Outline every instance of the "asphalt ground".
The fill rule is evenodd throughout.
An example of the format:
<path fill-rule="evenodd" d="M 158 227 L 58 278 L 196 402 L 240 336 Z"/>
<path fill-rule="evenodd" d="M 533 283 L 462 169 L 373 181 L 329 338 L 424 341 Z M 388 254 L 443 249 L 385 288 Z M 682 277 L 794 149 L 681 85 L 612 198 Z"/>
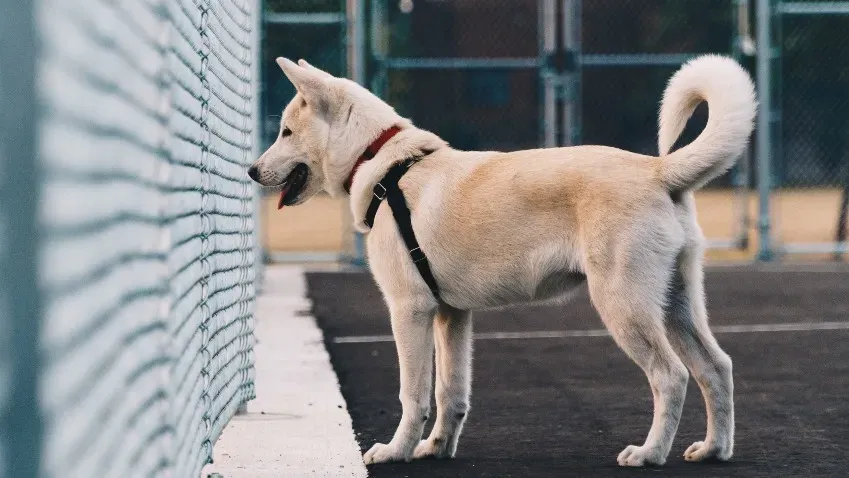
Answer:
<path fill-rule="evenodd" d="M 736 440 L 734 459 L 727 463 L 687 463 L 681 456 L 689 444 L 704 438 L 705 414 L 702 398 L 692 379 L 674 446 L 665 467 L 626 469 L 616 466 L 616 456 L 628 444 L 642 444 L 651 422 L 652 400 L 648 384 L 641 370 L 606 336 L 597 334 L 602 325 L 585 292 L 566 305 L 524 306 L 474 313 L 475 340 L 471 409 L 455 459 L 369 466 L 369 475 L 374 477 L 651 476 L 845 476 L 849 473 L 849 267 L 798 266 L 761 268 L 743 266 L 709 268 L 705 275 L 711 326 L 718 330 L 717 339 L 734 361 Z M 397 359 L 386 307 L 371 277 L 365 272 L 308 273 L 308 291 L 353 421 L 354 429 L 363 453 L 376 442 L 388 443 L 400 418 Z M 585 337 L 573 331 L 594 330 Z"/>

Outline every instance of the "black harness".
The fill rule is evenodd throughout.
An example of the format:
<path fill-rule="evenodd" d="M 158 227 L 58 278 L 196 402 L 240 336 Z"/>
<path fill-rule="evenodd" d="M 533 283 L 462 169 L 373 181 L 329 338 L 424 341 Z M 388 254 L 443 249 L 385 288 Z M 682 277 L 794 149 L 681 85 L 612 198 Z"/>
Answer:
<path fill-rule="evenodd" d="M 421 249 L 416 239 L 411 222 L 411 213 L 407 205 L 403 194 L 398 185 L 399 181 L 412 165 L 422 158 L 411 158 L 393 166 L 381 180 L 373 187 L 373 196 L 366 213 L 365 222 L 369 228 L 373 227 L 376 214 L 383 200 L 386 199 L 391 209 L 399 231 L 409 252 L 410 257 L 417 268 L 421 276 L 436 298 L 439 298 L 438 286 L 430 268 L 427 258 Z"/>

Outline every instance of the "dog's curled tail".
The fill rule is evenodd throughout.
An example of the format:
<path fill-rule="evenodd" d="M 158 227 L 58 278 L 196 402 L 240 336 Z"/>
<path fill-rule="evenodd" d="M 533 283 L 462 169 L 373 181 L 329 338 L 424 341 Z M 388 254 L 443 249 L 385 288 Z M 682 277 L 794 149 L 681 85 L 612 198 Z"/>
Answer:
<path fill-rule="evenodd" d="M 660 179 L 672 191 L 681 191 L 697 189 L 728 170 L 745 149 L 753 129 L 757 105 L 754 86 L 748 73 L 733 59 L 716 55 L 704 55 L 691 60 L 672 76 L 665 90 L 660 110 L 658 143 L 660 155 Z M 709 118 L 703 131 L 693 142 L 671 153 L 671 149 L 698 104 L 703 101 L 708 103 Z"/>

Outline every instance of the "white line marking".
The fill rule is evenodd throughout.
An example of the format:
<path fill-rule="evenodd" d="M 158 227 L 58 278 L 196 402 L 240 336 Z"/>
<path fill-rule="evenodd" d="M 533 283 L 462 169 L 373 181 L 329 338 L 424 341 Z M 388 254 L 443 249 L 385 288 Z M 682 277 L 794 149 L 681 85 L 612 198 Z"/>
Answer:
<path fill-rule="evenodd" d="M 782 273 L 786 272 L 803 273 L 836 273 L 845 274 L 849 273 L 849 266 L 845 263 L 820 263 L 810 262 L 788 263 L 769 263 L 757 264 L 734 262 L 722 263 L 722 261 L 704 265 L 705 271 L 714 272 L 742 272 L 765 273 Z"/>
<path fill-rule="evenodd" d="M 776 324 L 731 325 L 711 327 L 714 334 L 740 333 L 776 332 L 839 330 L 849 330 L 849 321 L 842 321 L 838 322 L 803 322 Z M 474 334 L 474 340 L 542 339 L 555 338 L 596 337 L 610 336 L 606 329 L 589 329 L 587 330 L 535 331 L 519 332 L 486 332 Z M 348 344 L 394 342 L 393 335 L 367 335 L 365 336 L 343 336 L 333 338 L 333 344 Z"/>
<path fill-rule="evenodd" d="M 837 330 L 844 330 L 849 329 L 849 322 L 813 322 L 809 323 L 801 322 L 797 323 L 740 325 L 718 326 L 711 329 L 716 333 L 739 333 L 762 332 L 806 331 Z"/>

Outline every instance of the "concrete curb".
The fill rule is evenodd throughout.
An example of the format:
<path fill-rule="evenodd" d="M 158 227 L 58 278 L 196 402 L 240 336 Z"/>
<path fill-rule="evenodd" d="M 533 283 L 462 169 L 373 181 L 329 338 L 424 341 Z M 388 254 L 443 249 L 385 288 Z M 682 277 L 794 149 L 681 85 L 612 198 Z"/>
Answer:
<path fill-rule="evenodd" d="M 265 272 L 264 290 L 257 303 L 256 350 L 256 399 L 248 404 L 248 413 L 235 416 L 214 446 L 214 464 L 204 467 L 203 476 L 216 473 L 224 478 L 307 477 L 366 477 L 367 473 L 354 434 L 351 421 L 319 329 L 310 313 L 311 303 L 306 297 L 306 286 L 303 269 L 291 266 L 268 266 Z"/>

